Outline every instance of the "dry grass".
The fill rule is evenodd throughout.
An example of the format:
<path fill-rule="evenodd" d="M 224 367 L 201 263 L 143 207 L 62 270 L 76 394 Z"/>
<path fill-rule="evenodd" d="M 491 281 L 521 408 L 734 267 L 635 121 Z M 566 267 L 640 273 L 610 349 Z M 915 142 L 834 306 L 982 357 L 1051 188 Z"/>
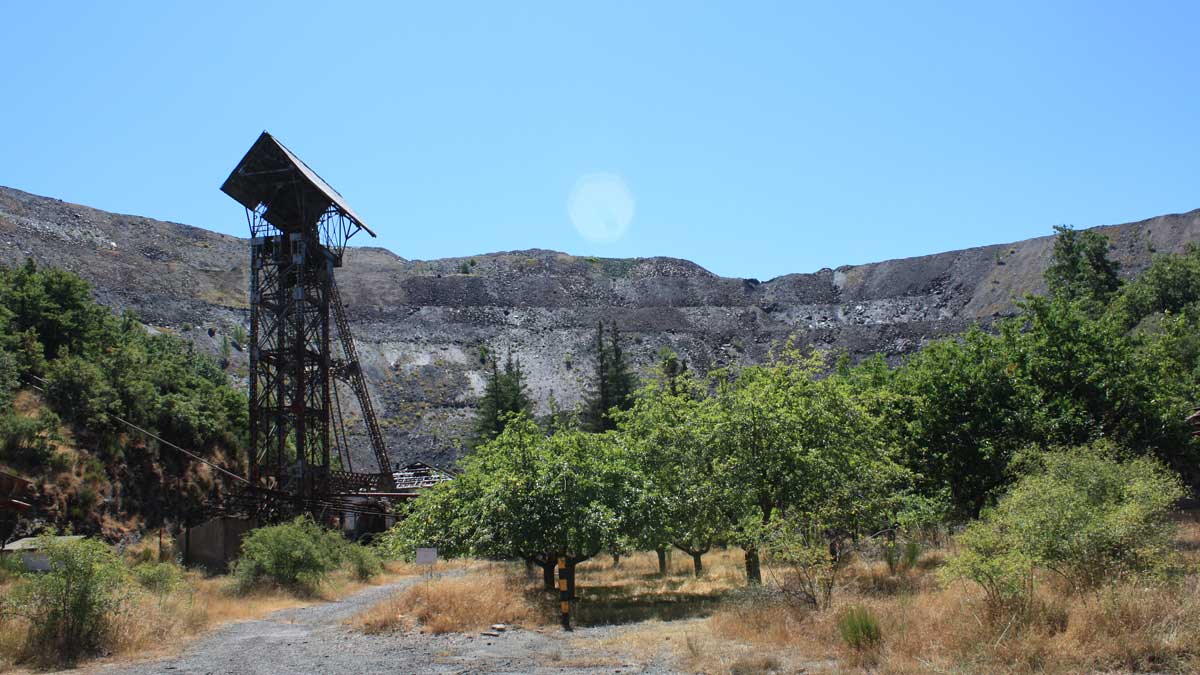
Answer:
<path fill-rule="evenodd" d="M 108 651 L 110 660 L 123 661 L 162 657 L 176 653 L 191 640 L 207 631 L 226 623 L 258 619 L 278 610 L 303 606 L 341 598 L 370 586 L 393 582 L 418 573 L 416 566 L 390 562 L 385 564 L 385 573 L 369 582 L 358 581 L 347 570 L 335 573 L 316 596 L 302 598 L 283 590 L 261 590 L 249 593 L 236 593 L 234 581 L 226 576 L 206 577 L 196 572 L 187 572 L 184 583 L 176 590 L 160 596 L 134 589 L 122 610 L 113 619 Z M 0 673 L 12 667 L 26 658 L 24 639 L 27 627 L 21 619 L 0 620 Z M 129 555 L 132 560 L 151 558 L 155 556 L 140 551 Z"/>
<path fill-rule="evenodd" d="M 429 633 L 461 632 L 482 629 L 494 623 L 550 625 L 557 623 L 557 594 L 543 592 L 540 568 L 528 576 L 520 564 L 472 562 L 463 577 L 436 579 L 411 586 L 349 621 L 364 632 L 376 633 L 419 628 Z M 711 614 L 727 592 L 744 584 L 740 552 L 717 551 L 704 557 L 711 570 L 699 578 L 694 577 L 690 558 L 675 555 L 667 575 L 660 577 L 655 553 L 639 553 L 622 558 L 616 567 L 608 555 L 581 563 L 576 569 L 577 599 L 572 620 L 579 626 L 623 624 L 657 620 L 668 621 Z"/>
<path fill-rule="evenodd" d="M 882 562 L 859 561 L 848 566 L 830 611 L 814 612 L 788 604 L 763 593 L 734 592 L 725 596 L 710 617 L 685 621 L 653 621 L 638 625 L 606 641 L 607 646 L 631 651 L 643 660 L 661 661 L 668 657 L 687 670 L 711 674 L 789 672 L 826 669 L 837 672 L 912 675 L 932 673 L 981 674 L 1057 674 L 1103 672 L 1200 673 L 1200 521 L 1193 516 L 1183 520 L 1176 543 L 1182 575 L 1155 582 L 1126 581 L 1094 594 L 1070 595 L 1051 583 L 1041 583 L 1027 612 L 997 616 L 986 611 L 980 591 L 967 582 L 941 583 L 934 572 L 946 555 L 941 551 L 927 552 L 915 568 L 892 576 Z M 864 605 L 878 620 L 883 636 L 882 646 L 868 654 L 844 646 L 836 625 L 838 616 L 850 605 Z M 740 558 L 722 556 L 715 576 L 733 578 L 740 574 Z"/>
<path fill-rule="evenodd" d="M 398 591 L 389 598 L 354 617 L 347 622 L 370 634 L 418 628 L 429 633 L 463 632 L 484 629 L 493 624 L 531 625 L 542 622 L 542 616 L 527 593 L 528 581 L 515 574 L 511 566 L 500 564 L 477 564 L 470 574 L 456 577 L 442 577 L 420 582 Z"/>
<path fill-rule="evenodd" d="M 577 567 L 575 621 L 580 626 L 623 624 L 654 620 L 669 621 L 709 615 L 716 610 L 725 594 L 745 584 L 741 551 L 713 551 L 704 557 L 706 571 L 700 578 L 694 577 L 690 556 L 672 555 L 666 576 L 660 576 L 656 554 L 647 552 L 623 557 L 615 567 L 610 556 L 603 556 L 582 563 Z"/>

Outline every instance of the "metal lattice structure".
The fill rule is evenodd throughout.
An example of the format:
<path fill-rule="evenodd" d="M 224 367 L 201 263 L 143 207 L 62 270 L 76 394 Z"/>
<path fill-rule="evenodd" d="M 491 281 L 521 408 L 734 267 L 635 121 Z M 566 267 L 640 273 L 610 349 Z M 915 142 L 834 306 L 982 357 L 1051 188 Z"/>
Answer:
<path fill-rule="evenodd" d="M 334 270 L 341 267 L 347 241 L 361 230 L 375 236 L 335 190 L 270 134 L 263 132 L 220 189 L 246 207 L 251 238 L 250 305 L 250 483 L 258 488 L 310 500 L 334 495 L 391 489 L 390 466 L 335 283 Z M 333 435 L 341 423 L 336 402 L 335 375 L 347 381 L 358 400 L 379 467 L 379 473 L 352 473 L 344 441 L 336 445 L 343 469 L 332 464 Z M 334 357 L 331 313 L 335 318 L 340 355 Z"/>

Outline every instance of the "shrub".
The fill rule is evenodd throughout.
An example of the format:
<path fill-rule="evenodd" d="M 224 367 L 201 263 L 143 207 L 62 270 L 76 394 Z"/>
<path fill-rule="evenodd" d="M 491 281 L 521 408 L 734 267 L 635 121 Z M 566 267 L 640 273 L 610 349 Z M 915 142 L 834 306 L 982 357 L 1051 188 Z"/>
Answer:
<path fill-rule="evenodd" d="M 798 527 L 788 519 L 781 519 L 772 524 L 764 538 L 764 549 L 773 567 L 769 569 L 771 574 L 780 574 L 782 578 L 777 580 L 777 586 L 786 599 L 814 609 L 828 609 L 832 600 L 832 595 L 845 561 L 840 555 L 835 555 L 837 548 L 829 545 L 817 527 Z"/>
<path fill-rule="evenodd" d="M 1047 453 L 1036 458 L 1033 471 L 1020 479 L 999 505 L 995 516 L 1009 523 L 1018 547 L 1042 566 L 1061 574 L 1075 588 L 1092 588 L 1125 574 L 1148 572 L 1166 561 L 1174 526 L 1169 517 L 1175 502 L 1187 494 L 1179 478 L 1153 459 L 1143 458 L 1120 461 L 1109 446 L 1100 445 Z"/>
<path fill-rule="evenodd" d="M 1179 478 L 1150 458 L 1119 459 L 1110 446 L 1100 444 L 1067 450 L 1047 452 L 1025 458 L 1026 472 L 982 519 L 968 527 L 959 541 L 965 550 L 949 565 L 952 572 L 981 583 L 991 596 L 1014 597 L 1020 593 L 1017 578 L 1037 565 L 1058 574 L 1074 591 L 1092 589 L 1123 576 L 1143 574 L 1162 567 L 1168 561 L 1170 537 L 1175 528 L 1169 518 L 1174 503 L 1186 493 Z"/>
<path fill-rule="evenodd" d="M 1028 592 L 1032 584 L 1033 560 L 1016 546 L 1006 524 L 995 519 L 987 512 L 983 520 L 972 522 L 957 539 L 961 550 L 947 564 L 944 574 L 949 578 L 964 578 L 979 584 L 984 591 L 987 605 L 994 614 L 1018 605 L 1028 598 Z"/>
<path fill-rule="evenodd" d="M 20 557 L 15 554 L 9 554 L 7 555 L 0 555 L 0 583 L 19 576 L 23 569 Z"/>
<path fill-rule="evenodd" d="M 837 627 L 839 634 L 846 645 L 857 651 L 863 651 L 873 649 L 882 642 L 882 634 L 878 620 L 868 608 L 861 606 L 852 606 L 837 620 Z"/>
<path fill-rule="evenodd" d="M 340 563 L 345 545 L 339 534 L 322 528 L 307 517 L 300 517 L 288 523 L 258 528 L 247 535 L 243 541 L 240 556 L 235 564 L 233 572 L 240 590 L 245 591 L 263 584 L 271 584 L 301 593 L 312 594 Z"/>
<path fill-rule="evenodd" d="M 141 587 L 161 597 L 176 589 L 183 581 L 183 571 L 178 565 L 168 562 L 141 562 L 133 567 L 131 571 L 134 578 Z"/>
<path fill-rule="evenodd" d="M 344 551 L 344 557 L 346 562 L 355 578 L 361 581 L 368 581 L 381 573 L 383 569 L 382 559 L 377 551 L 373 548 L 359 544 L 349 544 Z"/>
<path fill-rule="evenodd" d="M 27 620 L 28 626 L 25 649 L 26 654 L 44 665 L 72 663 L 84 655 L 97 652 L 105 647 L 115 614 L 119 611 L 125 599 L 124 589 L 125 569 L 118 557 L 102 542 L 90 539 L 63 541 L 45 535 L 38 543 L 39 550 L 49 559 L 49 572 L 24 575 L 3 603 L 6 610 Z"/>
<path fill-rule="evenodd" d="M 16 466 L 39 467 L 49 462 L 54 454 L 53 441 L 58 437 L 59 417 L 47 409 L 42 409 L 35 418 L 11 413 L 0 414 L 0 460 Z"/>

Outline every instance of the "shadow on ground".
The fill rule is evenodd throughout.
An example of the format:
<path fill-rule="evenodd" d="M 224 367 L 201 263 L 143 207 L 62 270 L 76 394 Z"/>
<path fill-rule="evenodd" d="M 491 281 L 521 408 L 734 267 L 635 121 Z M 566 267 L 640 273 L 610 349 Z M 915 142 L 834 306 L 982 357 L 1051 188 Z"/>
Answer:
<path fill-rule="evenodd" d="M 627 585 L 601 585 L 579 587 L 577 601 L 574 610 L 574 618 L 578 626 L 620 625 L 650 620 L 669 621 L 709 616 L 727 593 L 723 592 L 700 593 L 666 590 L 655 590 L 647 592 L 632 592 Z"/>

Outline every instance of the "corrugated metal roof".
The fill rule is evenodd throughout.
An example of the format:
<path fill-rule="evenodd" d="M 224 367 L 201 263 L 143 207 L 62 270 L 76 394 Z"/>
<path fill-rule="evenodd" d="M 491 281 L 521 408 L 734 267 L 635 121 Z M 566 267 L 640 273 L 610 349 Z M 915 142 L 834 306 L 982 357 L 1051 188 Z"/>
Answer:
<path fill-rule="evenodd" d="M 342 196 L 296 155 L 265 130 L 222 185 L 221 190 L 247 208 L 253 210 L 263 203 L 267 208 L 266 220 L 285 231 L 301 226 L 314 225 L 326 206 L 331 204 L 372 237 L 377 236 L 350 207 Z M 297 176 L 304 181 L 306 189 L 298 188 L 294 183 Z M 310 222 L 292 222 L 303 218 Z"/>
<path fill-rule="evenodd" d="M 40 537 L 29 537 L 14 541 L 4 546 L 2 550 L 9 552 L 38 550 Z M 66 536 L 56 536 L 52 538 L 58 542 L 64 542 L 81 540 L 85 537 L 81 535 L 70 535 Z"/>

